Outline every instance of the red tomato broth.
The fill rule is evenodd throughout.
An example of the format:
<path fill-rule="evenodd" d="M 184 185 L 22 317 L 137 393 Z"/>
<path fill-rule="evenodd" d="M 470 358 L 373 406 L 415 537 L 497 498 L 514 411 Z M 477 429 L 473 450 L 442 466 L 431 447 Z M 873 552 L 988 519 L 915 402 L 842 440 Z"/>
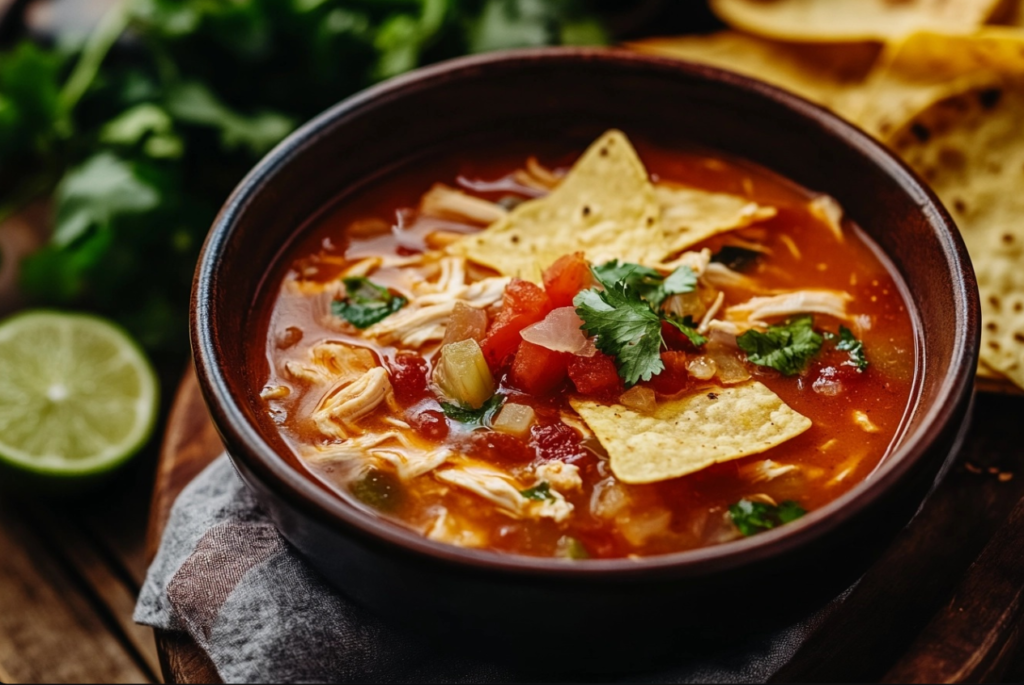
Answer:
<path fill-rule="evenodd" d="M 492 201 L 512 196 L 533 197 L 537 191 L 516 183 L 511 172 L 523 164 L 522 154 L 511 150 L 483 162 L 452 157 L 420 170 L 396 172 L 320 216 L 285 257 L 290 268 L 274 298 L 264 346 L 255 351 L 266 386 L 290 385 L 293 394 L 269 402 L 275 423 L 294 450 L 326 442 L 309 418 L 319 398 L 312 385 L 283 375 L 283 362 L 302 358 L 315 343 L 326 340 L 367 347 L 392 371 L 392 384 L 411 431 L 433 445 L 447 444 L 503 468 L 514 469 L 555 458 L 579 467 L 583 490 L 562 492 L 575 509 L 567 524 L 509 517 L 474 494 L 424 476 L 407 483 L 397 505 L 379 514 L 401 525 L 424 532 L 440 505 L 454 515 L 456 524 L 487 531 L 486 548 L 502 552 L 554 556 L 564 535 L 580 540 L 590 557 L 605 558 L 669 553 L 727 541 L 739 536 L 727 518 L 728 506 L 744 498 L 796 501 L 803 509 L 814 510 L 842 495 L 877 468 L 898 436 L 911 399 L 917 365 L 914 323 L 900 286 L 862 232 L 846 221 L 842 243 L 806 208 L 810 193 L 754 165 L 704 153 L 661 149 L 641 144 L 637 146 L 653 180 L 673 181 L 708 190 L 734 193 L 777 208 L 779 215 L 752 228 L 725 233 L 690 249 L 710 248 L 714 252 L 738 238 L 756 237 L 772 253 L 743 272 L 767 289 L 828 288 L 850 292 L 852 314 L 870 316 L 870 327 L 859 333 L 871 364 L 863 374 L 842 363 L 848 358 L 827 342 L 801 375 L 790 379 L 771 369 L 748 364 L 753 376 L 814 423 L 805 433 L 767 452 L 717 465 L 691 475 L 643 486 L 615 482 L 602 447 L 592 438 L 584 439 L 560 420 L 574 391 L 572 366 L 546 397 L 526 394 L 511 379 L 514 355 L 491 365 L 508 402 L 531 405 L 537 416 L 529 436 L 516 437 L 487 430 L 471 430 L 444 418 L 439 400 L 429 386 L 429 369 L 437 359 L 437 345 L 419 350 L 425 364 L 396 363 L 397 347 L 379 345 L 329 321 L 323 300 L 289 290 L 289 281 L 329 282 L 362 256 L 412 254 L 424 248 L 424 237 L 433 230 L 468 232 L 479 229 L 446 221 L 418 218 L 413 207 L 434 181 L 447 183 Z M 342 464 L 309 467 L 309 473 L 350 501 L 351 467 Z M 754 483 L 747 473 L 766 460 L 799 466 L 797 472 Z M 380 221 L 380 234 L 349 235 L 347 227 L 370 216 Z M 684 393 L 713 392 L 719 384 L 689 378 Z M 387 286 L 397 282 L 397 268 L 374 271 L 372 281 Z M 842 321 L 815 314 L 815 329 L 836 332 Z M 395 429 L 375 415 L 359 424 L 369 432 Z M 855 409 L 864 412 L 878 432 L 867 432 L 851 418 Z M 728 304 L 746 301 L 751 293 L 722 287 Z M 567 169 L 576 155 L 543 157 L 556 168 Z M 843 389 L 836 395 L 821 394 L 830 385 L 819 379 L 838 381 Z M 796 255 L 781 236 L 788 236 L 800 253 Z M 498 312 L 490 308 L 492 326 Z"/>

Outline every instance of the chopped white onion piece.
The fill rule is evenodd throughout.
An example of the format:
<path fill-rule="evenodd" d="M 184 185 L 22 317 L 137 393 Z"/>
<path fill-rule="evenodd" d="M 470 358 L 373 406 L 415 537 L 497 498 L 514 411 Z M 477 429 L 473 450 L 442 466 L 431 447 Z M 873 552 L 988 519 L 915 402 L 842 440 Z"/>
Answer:
<path fill-rule="evenodd" d="M 583 322 L 576 313 L 574 308 L 570 306 L 555 309 L 542 320 L 523 329 L 521 335 L 524 340 L 557 352 L 566 352 L 582 356 L 592 356 L 597 350 L 581 329 Z"/>

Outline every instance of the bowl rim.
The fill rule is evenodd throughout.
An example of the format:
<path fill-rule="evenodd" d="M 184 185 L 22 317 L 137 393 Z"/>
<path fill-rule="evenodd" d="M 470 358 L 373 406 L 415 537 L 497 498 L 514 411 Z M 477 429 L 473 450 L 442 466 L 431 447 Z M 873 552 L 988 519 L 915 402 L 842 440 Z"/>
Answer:
<path fill-rule="evenodd" d="M 242 180 L 223 205 L 207 237 L 198 262 L 193 285 L 190 327 L 194 362 L 203 395 L 229 453 L 286 502 L 326 525 L 395 553 L 413 554 L 427 561 L 485 572 L 591 580 L 649 578 L 653 575 L 693 576 L 719 572 L 784 555 L 823 537 L 882 497 L 926 456 L 970 398 L 980 343 L 980 306 L 973 267 L 955 224 L 935 194 L 900 160 L 862 130 L 820 106 L 761 81 L 710 66 L 612 48 L 557 48 L 515 50 L 458 58 L 419 69 L 368 88 L 336 104 L 300 127 L 272 150 Z M 258 426 L 250 423 L 232 393 L 219 359 L 216 326 L 218 267 L 240 215 L 277 173 L 338 120 L 375 105 L 460 78 L 474 78 L 482 69 L 533 66 L 542 63 L 584 63 L 676 73 L 784 106 L 881 169 L 904 193 L 909 194 L 938 238 L 947 263 L 951 266 L 950 283 L 955 292 L 954 310 L 966 324 L 957 328 L 953 351 L 954 371 L 943 378 L 934 402 L 926 410 L 915 438 L 893 451 L 871 476 L 828 504 L 787 525 L 730 543 L 637 559 L 603 559 L 571 564 L 565 560 L 470 549 L 436 542 L 345 502 L 290 466 L 262 437 Z"/>

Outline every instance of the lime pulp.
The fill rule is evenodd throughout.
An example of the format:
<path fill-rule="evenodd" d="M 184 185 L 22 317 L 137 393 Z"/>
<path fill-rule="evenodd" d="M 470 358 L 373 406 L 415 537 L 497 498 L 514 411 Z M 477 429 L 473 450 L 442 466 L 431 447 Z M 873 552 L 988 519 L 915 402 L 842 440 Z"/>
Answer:
<path fill-rule="evenodd" d="M 0 323 L 0 462 L 18 470 L 59 477 L 89 476 L 111 470 L 131 457 L 147 440 L 154 425 L 158 404 L 158 385 L 155 373 L 143 352 L 126 332 L 106 320 L 89 315 L 39 310 L 18 314 Z"/>

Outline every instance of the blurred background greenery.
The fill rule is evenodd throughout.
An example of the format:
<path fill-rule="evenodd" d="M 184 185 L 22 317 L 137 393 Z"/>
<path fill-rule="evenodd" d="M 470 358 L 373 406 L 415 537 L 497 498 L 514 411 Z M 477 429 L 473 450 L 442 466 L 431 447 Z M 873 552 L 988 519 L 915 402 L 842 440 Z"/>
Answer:
<path fill-rule="evenodd" d="M 297 125 L 358 90 L 417 66 L 465 54 L 525 46 L 603 44 L 644 32 L 681 30 L 708 22 L 704 2 L 596 0 L 196 0 L 52 1 L 41 10 L 22 0 L 12 0 L 0 32 L 0 222 L 42 199 L 43 244 L 19 260 L 20 272 L 11 285 L 18 303 L 94 311 L 123 324 L 157 361 L 158 368 L 171 364 L 177 374 L 186 359 L 189 289 L 199 249 L 217 209 L 248 169 Z"/>

